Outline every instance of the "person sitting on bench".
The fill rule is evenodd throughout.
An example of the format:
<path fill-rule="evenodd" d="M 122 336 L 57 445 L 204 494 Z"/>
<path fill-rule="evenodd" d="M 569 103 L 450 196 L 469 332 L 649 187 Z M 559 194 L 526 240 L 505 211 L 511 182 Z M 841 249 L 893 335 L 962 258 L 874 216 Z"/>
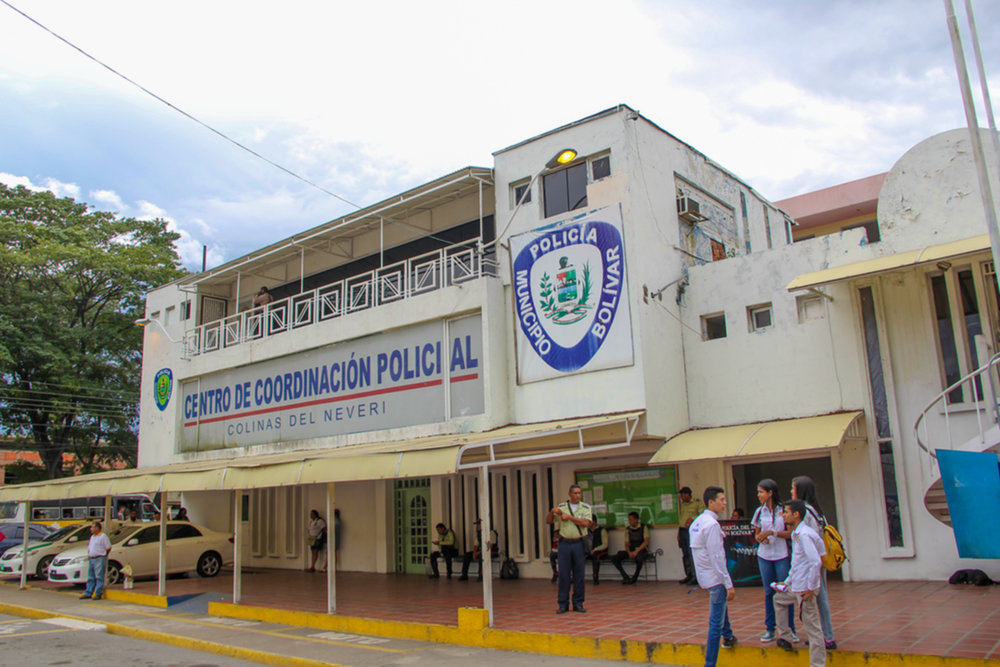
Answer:
<path fill-rule="evenodd" d="M 438 523 L 435 528 L 439 538 L 431 542 L 438 548 L 430 554 L 430 560 L 432 571 L 430 578 L 439 578 L 438 558 L 444 557 L 446 568 L 447 578 L 450 579 L 452 575 L 452 560 L 458 556 L 455 533 L 443 523 Z"/>
<path fill-rule="evenodd" d="M 623 578 L 622 585 L 635 584 L 648 554 L 647 548 L 649 544 L 650 535 L 648 527 L 640 523 L 638 513 L 634 511 L 629 513 L 626 538 L 626 550 L 619 551 L 611 560 Z M 636 568 L 634 573 L 630 578 L 626 573 L 621 562 L 626 559 L 631 559 L 635 562 Z"/>
<path fill-rule="evenodd" d="M 591 531 L 593 538 L 593 544 L 591 554 L 587 557 L 591 560 L 593 572 L 593 583 L 599 586 L 599 569 L 602 560 L 607 557 L 608 551 L 608 546 L 607 531 L 599 525 L 595 524 L 595 526 Z"/>
<path fill-rule="evenodd" d="M 476 535 L 474 547 L 472 551 L 465 552 L 463 560 L 462 571 L 459 581 L 468 580 L 468 572 L 471 562 L 475 560 L 480 563 L 479 575 L 476 581 L 481 581 L 483 568 L 481 549 L 481 519 L 478 519 L 474 522 L 476 527 Z M 487 545 L 491 553 L 491 558 L 498 556 L 499 552 L 498 539 L 498 535 L 496 531 L 491 529 L 489 538 Z"/>

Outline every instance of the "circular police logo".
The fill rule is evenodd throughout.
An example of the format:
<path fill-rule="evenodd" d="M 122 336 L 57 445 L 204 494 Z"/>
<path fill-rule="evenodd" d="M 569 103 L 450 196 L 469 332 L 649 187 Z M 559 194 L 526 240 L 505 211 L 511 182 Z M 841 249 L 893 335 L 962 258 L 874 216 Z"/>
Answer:
<path fill-rule="evenodd" d="M 173 384 L 172 370 L 166 368 L 158 371 L 154 378 L 154 395 L 156 405 L 161 412 L 167 407 L 172 392 Z"/>
<path fill-rule="evenodd" d="M 577 371 L 591 361 L 603 345 L 614 322 L 624 287 L 624 257 L 622 236 L 619 228 L 607 222 L 587 220 L 534 235 L 518 252 L 513 263 L 515 310 L 521 330 L 538 356 L 553 369 L 563 372 Z"/>

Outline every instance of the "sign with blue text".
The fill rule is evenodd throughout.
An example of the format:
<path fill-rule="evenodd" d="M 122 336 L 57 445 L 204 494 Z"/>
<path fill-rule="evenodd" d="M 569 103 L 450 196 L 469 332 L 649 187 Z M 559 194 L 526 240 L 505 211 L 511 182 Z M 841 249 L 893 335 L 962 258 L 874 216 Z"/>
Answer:
<path fill-rule="evenodd" d="M 434 423 L 461 416 L 483 414 L 484 405 L 482 317 L 478 315 L 458 319 L 426 323 L 207 375 L 184 383 L 179 396 L 181 451 L 194 451 L 306 440 L 359 432 Z"/>
<path fill-rule="evenodd" d="M 631 365 L 633 361 L 631 319 L 626 284 L 626 265 L 620 206 L 614 205 L 556 225 L 513 236 L 510 240 L 519 383 L 528 383 L 569 374 Z"/>

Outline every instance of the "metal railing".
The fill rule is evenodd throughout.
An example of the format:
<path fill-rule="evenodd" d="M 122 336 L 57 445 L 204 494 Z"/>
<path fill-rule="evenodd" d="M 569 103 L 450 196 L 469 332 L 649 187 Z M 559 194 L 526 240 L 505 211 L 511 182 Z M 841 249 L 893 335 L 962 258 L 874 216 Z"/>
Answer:
<path fill-rule="evenodd" d="M 276 301 L 259 308 L 243 311 L 225 318 L 201 325 L 185 333 L 183 340 L 185 355 L 191 357 L 256 341 L 291 330 L 309 326 L 347 314 L 369 309 L 482 277 L 497 277 L 494 247 L 482 252 L 477 239 L 453 245 L 357 275 Z"/>
<path fill-rule="evenodd" d="M 1000 363 L 1000 352 L 980 368 L 968 374 L 945 389 L 921 412 L 914 426 L 916 444 L 935 460 L 937 456 L 929 445 L 931 440 L 940 445 L 947 443 L 947 448 L 954 450 L 956 426 L 953 422 L 960 422 L 962 434 L 959 444 L 963 444 L 976 436 L 976 431 L 969 427 L 974 414 L 979 440 L 986 446 L 986 433 L 1000 423 L 1000 405 L 997 401 L 998 393 L 998 367 Z M 964 400 L 960 402 L 948 399 L 956 396 L 959 391 Z M 933 420 L 935 429 L 931 431 Z M 945 432 L 937 437 L 941 430 Z"/>

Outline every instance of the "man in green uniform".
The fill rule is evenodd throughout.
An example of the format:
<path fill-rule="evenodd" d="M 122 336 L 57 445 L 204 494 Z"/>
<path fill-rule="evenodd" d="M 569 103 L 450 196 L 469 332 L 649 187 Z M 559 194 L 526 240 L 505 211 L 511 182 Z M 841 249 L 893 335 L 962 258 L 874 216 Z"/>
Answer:
<path fill-rule="evenodd" d="M 430 578 L 439 579 L 438 558 L 443 557 L 445 561 L 446 567 L 447 578 L 451 579 L 452 573 L 452 563 L 454 558 L 458 556 L 455 533 L 443 523 L 437 523 L 436 528 L 439 538 L 431 542 L 438 548 L 430 554 L 430 560 L 433 573 Z"/>
<path fill-rule="evenodd" d="M 685 576 L 679 583 L 686 585 L 696 585 L 697 581 L 691 549 L 688 529 L 695 518 L 704 511 L 705 507 L 701 499 L 693 499 L 690 487 L 684 486 L 679 491 L 680 500 L 679 507 L 679 525 L 677 538 L 679 547 L 682 551 L 682 558 Z"/>
<path fill-rule="evenodd" d="M 580 485 L 574 484 L 569 487 L 569 499 L 550 510 L 546 518 L 546 523 L 557 527 L 559 534 L 558 559 L 559 580 L 558 587 L 558 606 L 557 613 L 561 614 L 569 611 L 571 576 L 573 589 L 572 604 L 573 611 L 581 613 L 586 611 L 583 605 L 585 596 L 585 565 L 586 559 L 582 538 L 586 535 L 593 524 L 591 507 L 582 501 L 582 491 Z"/>
<path fill-rule="evenodd" d="M 480 563 L 480 569 L 477 581 L 481 581 L 482 577 L 483 567 L 490 567 L 489 562 L 484 563 L 482 558 L 481 535 L 481 528 L 482 520 L 477 518 L 474 523 L 476 527 L 476 533 L 475 542 L 473 550 L 465 553 L 463 558 L 462 573 L 458 580 L 463 581 L 468 580 L 468 571 L 471 564 L 474 560 Z M 498 536 L 497 532 L 491 528 L 487 547 L 490 551 L 490 558 L 496 557 L 499 553 Z"/>

